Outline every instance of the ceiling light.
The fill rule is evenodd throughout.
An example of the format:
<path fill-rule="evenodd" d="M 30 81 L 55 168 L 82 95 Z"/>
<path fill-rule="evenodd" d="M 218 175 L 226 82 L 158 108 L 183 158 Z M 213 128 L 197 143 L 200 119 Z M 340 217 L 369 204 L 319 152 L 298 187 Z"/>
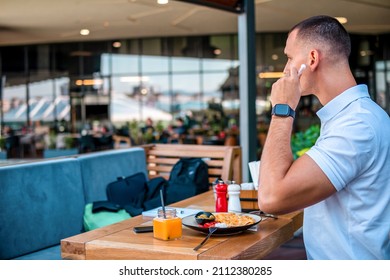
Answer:
<path fill-rule="evenodd" d="M 335 17 L 335 19 L 336 19 L 342 24 L 346 24 L 348 21 L 346 17 Z"/>
<path fill-rule="evenodd" d="M 148 93 L 148 89 L 146 88 L 141 88 L 140 92 L 142 95 L 146 95 Z"/>
<path fill-rule="evenodd" d="M 259 73 L 258 77 L 262 79 L 266 79 L 270 78 L 273 79 L 280 78 L 284 76 L 284 73 L 282 72 L 262 72 L 260 73 Z"/>
<path fill-rule="evenodd" d="M 222 50 L 218 48 L 214 49 L 213 53 L 217 56 L 221 55 L 222 54 Z"/>
<path fill-rule="evenodd" d="M 168 4 L 169 1 L 167 0 L 157 0 L 157 3 L 162 5 L 167 4 Z"/>
<path fill-rule="evenodd" d="M 90 34 L 90 31 L 87 29 L 81 29 L 80 32 L 81 35 L 86 36 Z"/>
<path fill-rule="evenodd" d="M 112 46 L 115 48 L 120 48 L 121 46 L 121 42 L 117 41 L 113 42 Z"/>
<path fill-rule="evenodd" d="M 364 50 L 360 51 L 360 56 L 362 56 L 362 57 L 374 55 L 374 52 L 371 50 Z"/>
<path fill-rule="evenodd" d="M 82 80 L 76 80 L 75 84 L 78 86 L 83 86 L 81 85 L 88 86 L 97 85 L 101 85 L 103 84 L 103 80 L 101 79 L 86 79 Z"/>

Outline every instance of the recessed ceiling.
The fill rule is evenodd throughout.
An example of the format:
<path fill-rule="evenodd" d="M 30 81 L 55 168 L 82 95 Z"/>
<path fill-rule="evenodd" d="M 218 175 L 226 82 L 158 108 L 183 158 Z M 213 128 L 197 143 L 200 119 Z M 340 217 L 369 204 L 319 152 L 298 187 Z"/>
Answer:
<path fill-rule="evenodd" d="M 26 0 L 22 1 L 8 0 L 1 0 L 0 7 L 0 45 L 8 45 L 31 44 L 53 42 L 80 41 L 131 38 L 191 35 L 218 34 L 237 33 L 237 14 L 180 1 L 170 1 L 165 5 L 159 5 L 156 0 Z M 349 32 L 363 34 L 377 34 L 390 33 L 390 1 L 380 0 L 318 0 L 314 1 L 300 0 L 255 0 L 256 8 L 256 31 L 261 32 L 281 32 L 286 31 L 297 22 L 305 18 L 319 14 L 326 14 L 332 16 L 342 16 L 347 18 L 348 22 L 345 26 Z M 90 29 L 90 36 L 81 36 L 79 32 L 84 28 Z"/>

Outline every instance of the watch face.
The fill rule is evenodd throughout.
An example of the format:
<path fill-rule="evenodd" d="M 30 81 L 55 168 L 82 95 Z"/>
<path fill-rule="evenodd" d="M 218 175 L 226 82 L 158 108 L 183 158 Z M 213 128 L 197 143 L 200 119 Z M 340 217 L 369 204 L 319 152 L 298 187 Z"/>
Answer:
<path fill-rule="evenodd" d="M 274 114 L 278 116 L 288 116 L 289 114 L 289 106 L 286 104 L 277 104 L 276 106 L 275 104 L 274 110 Z"/>

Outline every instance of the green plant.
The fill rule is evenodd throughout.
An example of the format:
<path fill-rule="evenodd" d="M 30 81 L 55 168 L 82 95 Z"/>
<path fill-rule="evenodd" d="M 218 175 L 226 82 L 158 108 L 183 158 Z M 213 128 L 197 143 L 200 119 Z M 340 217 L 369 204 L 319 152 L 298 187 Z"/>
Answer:
<path fill-rule="evenodd" d="M 162 121 L 158 121 L 156 125 L 156 131 L 160 134 L 164 131 L 164 127 L 165 127 L 163 122 Z"/>
<path fill-rule="evenodd" d="M 0 137 L 0 150 L 5 150 L 5 147 L 6 141 L 4 137 Z"/>
<path fill-rule="evenodd" d="M 140 134 L 140 130 L 139 125 L 137 120 L 134 120 L 129 123 L 129 132 L 130 136 L 134 141 L 136 145 L 140 144 L 139 141 L 141 135 Z"/>
<path fill-rule="evenodd" d="M 49 143 L 48 148 L 51 149 L 55 149 L 56 147 L 56 140 L 57 136 L 55 132 L 53 131 L 52 130 L 49 134 Z"/>
<path fill-rule="evenodd" d="M 74 139 L 72 137 L 68 136 L 69 137 L 65 137 L 64 140 L 65 145 L 66 149 L 70 149 L 74 147 Z"/>
<path fill-rule="evenodd" d="M 148 143 L 146 144 L 152 143 L 153 139 L 154 139 L 153 130 L 151 129 L 147 129 L 143 134 L 142 136 L 144 143 Z"/>
<path fill-rule="evenodd" d="M 311 125 L 308 129 L 304 131 L 298 132 L 292 135 L 291 143 L 294 159 L 296 159 L 302 155 L 314 145 L 320 133 L 320 126 L 317 124 L 313 125 Z"/>

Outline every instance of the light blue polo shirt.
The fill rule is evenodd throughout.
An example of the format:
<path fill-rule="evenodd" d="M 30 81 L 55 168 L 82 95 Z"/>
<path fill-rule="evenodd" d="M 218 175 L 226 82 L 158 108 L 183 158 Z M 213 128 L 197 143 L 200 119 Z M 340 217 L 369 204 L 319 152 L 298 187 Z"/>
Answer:
<path fill-rule="evenodd" d="M 307 153 L 318 165 L 330 180 L 337 191 L 335 194 L 323 201 L 305 209 L 303 233 L 308 259 L 390 259 L 390 120 L 389 115 L 371 100 L 366 85 L 358 85 L 347 90 L 320 109 L 317 114 L 321 121 L 321 134 L 316 143 Z"/>

